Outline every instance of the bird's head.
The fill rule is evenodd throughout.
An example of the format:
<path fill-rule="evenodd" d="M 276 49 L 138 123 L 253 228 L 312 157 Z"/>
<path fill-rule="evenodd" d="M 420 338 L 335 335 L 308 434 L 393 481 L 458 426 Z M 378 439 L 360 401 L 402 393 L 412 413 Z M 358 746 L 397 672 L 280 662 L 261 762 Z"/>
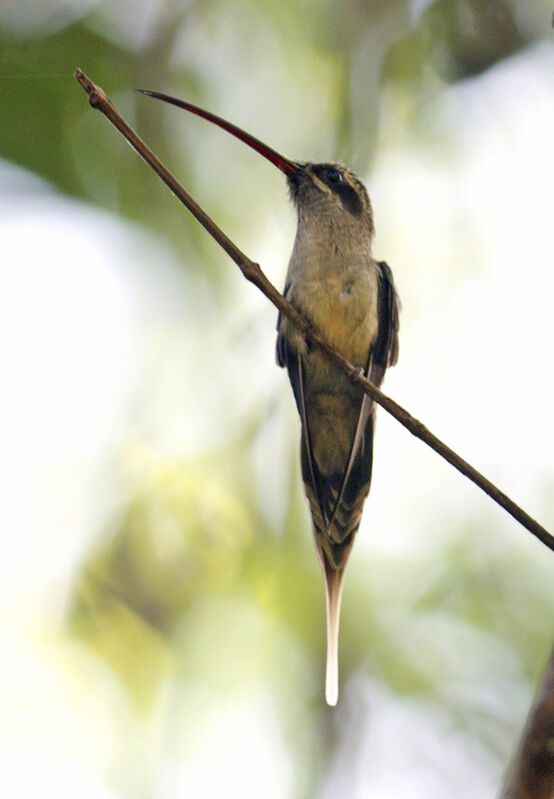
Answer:
<path fill-rule="evenodd" d="M 293 162 L 296 170 L 286 175 L 291 196 L 297 210 L 300 219 L 315 213 L 321 216 L 333 219 L 336 225 L 353 228 L 362 228 L 372 237 L 374 232 L 373 213 L 369 197 L 365 186 L 353 172 L 338 163 L 302 163 Z"/>

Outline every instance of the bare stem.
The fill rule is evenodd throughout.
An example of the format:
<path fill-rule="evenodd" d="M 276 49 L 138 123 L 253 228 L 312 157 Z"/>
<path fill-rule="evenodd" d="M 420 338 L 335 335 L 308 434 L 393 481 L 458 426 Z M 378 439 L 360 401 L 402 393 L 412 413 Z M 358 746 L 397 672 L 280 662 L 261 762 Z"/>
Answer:
<path fill-rule="evenodd" d="M 553 649 L 532 709 L 506 786 L 500 799 L 551 799 L 554 795 L 554 649 Z"/>
<path fill-rule="evenodd" d="M 305 337 L 322 350 L 331 362 L 415 436 L 423 441 L 480 488 L 550 549 L 554 551 L 554 537 L 543 527 L 497 487 L 393 400 L 383 393 L 354 366 L 336 353 L 269 281 L 258 264 L 250 260 L 225 234 L 193 199 L 162 163 L 125 121 L 102 89 L 93 83 L 81 70 L 77 69 L 74 76 L 88 95 L 91 106 L 102 112 L 122 134 L 136 151 L 151 167 L 239 267 L 246 279 L 255 284 L 275 306 L 296 325 Z"/>

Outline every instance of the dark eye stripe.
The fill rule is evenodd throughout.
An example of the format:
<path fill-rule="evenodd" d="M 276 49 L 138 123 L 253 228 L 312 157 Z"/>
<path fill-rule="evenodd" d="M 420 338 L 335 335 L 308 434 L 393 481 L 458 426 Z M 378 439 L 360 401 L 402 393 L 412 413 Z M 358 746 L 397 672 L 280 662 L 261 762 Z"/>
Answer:
<path fill-rule="evenodd" d="M 354 216 L 360 216 L 362 212 L 362 203 L 356 190 L 346 182 L 342 182 L 331 186 L 332 191 L 337 195 L 338 195 L 344 208 Z"/>
<path fill-rule="evenodd" d="M 352 215 L 357 217 L 361 215 L 363 210 L 363 205 L 357 190 L 345 179 L 344 175 L 338 168 L 331 164 L 315 166 L 314 172 L 329 188 L 339 198 L 344 209 Z M 336 174 L 340 176 L 338 180 L 330 178 Z"/>

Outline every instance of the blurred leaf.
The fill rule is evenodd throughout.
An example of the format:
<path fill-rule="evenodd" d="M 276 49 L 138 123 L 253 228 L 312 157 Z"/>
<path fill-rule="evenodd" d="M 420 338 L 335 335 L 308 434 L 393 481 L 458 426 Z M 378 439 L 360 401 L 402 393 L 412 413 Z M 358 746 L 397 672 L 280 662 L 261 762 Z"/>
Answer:
<path fill-rule="evenodd" d="M 504 0 L 488 0 L 484 3 L 479 0 L 436 0 L 424 13 L 422 22 L 430 60 L 442 78 L 450 82 L 477 75 L 501 60 L 515 53 L 529 42 L 528 37 L 517 27 L 511 3 Z"/>
<path fill-rule="evenodd" d="M 73 78 L 74 71 L 78 65 L 94 74 L 98 82 L 107 82 L 113 92 L 118 87 L 128 87 L 132 71 L 130 55 L 104 38 L 78 24 L 46 37 L 22 41 L 8 37 L 0 29 L 0 84 L 5 112 L 0 119 L 0 156 L 27 168 L 51 181 L 66 192 L 79 194 L 81 190 L 75 171 L 71 146 L 71 137 L 74 120 L 84 112 L 83 98 Z"/>
<path fill-rule="evenodd" d="M 79 597 L 72 616 L 71 625 L 73 631 L 88 643 L 92 650 L 97 652 L 119 676 L 131 695 L 136 706 L 144 713 L 148 713 L 157 699 L 159 691 L 176 668 L 177 658 L 168 640 L 131 608 L 120 594 L 104 581 L 84 574 L 79 587 Z"/>

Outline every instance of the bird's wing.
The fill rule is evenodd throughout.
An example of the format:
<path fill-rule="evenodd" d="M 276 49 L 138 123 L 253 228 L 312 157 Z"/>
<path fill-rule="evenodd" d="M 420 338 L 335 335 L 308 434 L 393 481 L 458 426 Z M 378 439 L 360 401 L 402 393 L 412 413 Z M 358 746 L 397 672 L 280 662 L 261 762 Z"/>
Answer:
<path fill-rule="evenodd" d="M 286 367 L 296 403 L 301 422 L 301 462 L 303 478 L 309 493 L 308 498 L 313 516 L 319 511 L 321 519 L 314 518 L 314 523 L 325 530 L 332 511 L 327 483 L 321 474 L 314 459 L 304 390 L 305 372 L 302 360 L 293 348 L 289 346 L 287 339 L 281 329 L 282 316 L 279 312 L 277 324 L 278 333 L 276 347 L 276 359 L 279 366 Z M 288 284 L 284 291 L 285 298 L 289 288 Z"/>
<path fill-rule="evenodd" d="M 281 311 L 279 311 L 277 319 L 276 329 L 278 334 L 276 344 L 276 359 L 278 366 L 287 368 L 290 373 L 295 371 L 297 355 L 294 349 L 290 344 L 283 329 L 288 325 L 294 330 L 294 324 L 288 321 Z M 284 286 L 283 293 L 284 298 L 290 302 L 292 301 L 292 282 L 289 280 Z M 293 383 L 293 391 L 297 402 L 299 413 L 301 413 L 297 391 L 298 386 Z M 310 342 L 306 339 L 306 346 L 308 350 L 312 347 Z"/>
<path fill-rule="evenodd" d="M 334 511 L 329 523 L 329 534 L 335 540 L 341 542 L 358 526 L 364 500 L 370 488 L 373 454 L 374 414 L 374 403 L 368 395 L 364 394 L 350 454 L 340 490 L 337 497 Z M 378 262 L 378 328 L 375 341 L 370 351 L 366 372 L 371 382 L 380 387 L 387 367 L 397 364 L 398 353 L 399 303 L 389 266 L 384 262 Z"/>
<path fill-rule="evenodd" d="M 278 364 L 287 368 L 301 421 L 302 433 L 301 459 L 303 475 L 315 525 L 338 545 L 343 545 L 348 537 L 357 529 L 364 500 L 369 490 L 372 466 L 374 415 L 373 403 L 369 396 L 363 394 L 356 429 L 346 468 L 340 483 L 331 484 L 326 476 L 321 473 L 313 456 L 308 415 L 305 403 L 304 386 L 305 375 L 302 360 L 288 344 L 285 335 L 281 332 L 279 315 L 276 355 Z M 370 380 L 380 386 L 387 367 L 396 363 L 398 355 L 398 302 L 390 269 L 386 263 L 380 261 L 378 281 L 378 329 L 375 341 L 370 351 L 366 372 Z M 284 291 L 286 297 L 289 286 Z"/>
<path fill-rule="evenodd" d="M 279 310 L 276 327 L 278 334 L 276 344 L 276 360 L 279 367 L 287 367 L 287 352 L 288 348 L 285 336 L 281 331 L 282 314 Z M 284 288 L 283 295 L 286 299 L 290 288 L 290 283 L 287 283 Z"/>
<path fill-rule="evenodd" d="M 370 355 L 370 362 L 368 370 L 368 377 L 375 385 L 380 386 L 387 368 L 396 364 L 398 359 L 399 300 L 395 289 L 391 270 L 386 262 L 379 262 L 377 265 L 379 269 L 378 317 L 379 321 L 377 336 Z"/>

